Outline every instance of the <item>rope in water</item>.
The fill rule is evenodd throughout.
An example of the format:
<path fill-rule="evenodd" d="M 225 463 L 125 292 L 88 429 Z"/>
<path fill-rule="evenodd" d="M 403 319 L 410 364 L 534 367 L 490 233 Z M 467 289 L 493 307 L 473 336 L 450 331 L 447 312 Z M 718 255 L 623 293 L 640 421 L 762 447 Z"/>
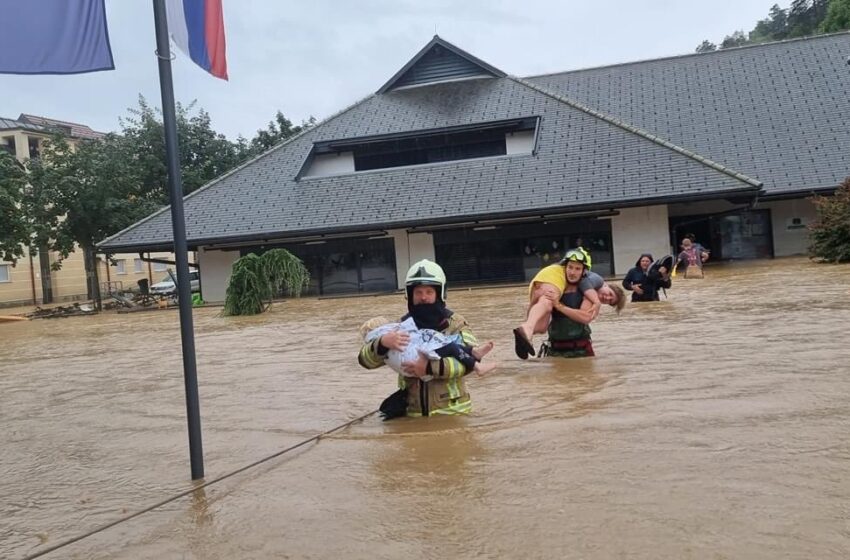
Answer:
<path fill-rule="evenodd" d="M 354 419 L 288 447 L 224 475 L 198 485 L 190 489 L 172 496 L 157 503 L 94 529 L 84 534 L 66 540 L 27 556 L 21 560 L 32 560 L 106 530 L 110 528 L 161 507 L 169 503 L 224 480 L 303 446 L 338 431 L 346 428 L 376 413 L 377 408 Z"/>

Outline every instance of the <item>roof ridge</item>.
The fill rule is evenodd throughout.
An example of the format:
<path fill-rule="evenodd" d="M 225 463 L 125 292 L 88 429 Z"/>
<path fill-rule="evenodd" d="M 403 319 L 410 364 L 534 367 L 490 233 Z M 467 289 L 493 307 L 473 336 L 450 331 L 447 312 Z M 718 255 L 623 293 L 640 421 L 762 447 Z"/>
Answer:
<path fill-rule="evenodd" d="M 360 105 L 375 96 L 375 94 L 370 94 L 365 97 L 324 119 L 313 126 L 304 129 L 297 134 L 275 145 L 254 157 L 247 160 L 238 166 L 219 176 L 192 192 L 182 197 L 184 202 L 193 197 L 217 184 L 226 178 L 247 166 L 298 139 L 307 133 L 315 130 L 336 118 Z M 127 232 L 158 216 L 171 208 L 169 203 L 158 210 L 114 234 L 97 243 L 96 246 L 99 247 Z"/>
<path fill-rule="evenodd" d="M 509 76 L 508 78 L 518 83 L 567 105 L 622 129 L 694 160 L 715 170 L 756 187 L 762 187 L 763 183 L 750 177 L 718 163 L 692 151 L 686 149 L 651 133 L 594 109 L 553 92 L 519 77 Z"/>
<path fill-rule="evenodd" d="M 87 128 L 93 130 L 90 126 L 85 124 L 69 121 L 65 121 L 60 119 L 56 119 L 49 117 L 31 114 L 21 113 L 20 117 L 34 118 L 61 124 L 72 125 Z"/>
<path fill-rule="evenodd" d="M 696 52 L 684 54 L 664 56 L 656 58 L 643 59 L 632 61 L 615 63 L 546 73 L 527 76 L 523 79 L 533 79 L 575 73 L 612 68 L 662 61 L 679 59 L 691 57 L 717 55 L 723 53 L 773 46 L 804 41 L 810 41 L 844 35 L 850 35 L 850 30 L 821 34 L 782 40 L 751 44 L 700 53 Z"/>

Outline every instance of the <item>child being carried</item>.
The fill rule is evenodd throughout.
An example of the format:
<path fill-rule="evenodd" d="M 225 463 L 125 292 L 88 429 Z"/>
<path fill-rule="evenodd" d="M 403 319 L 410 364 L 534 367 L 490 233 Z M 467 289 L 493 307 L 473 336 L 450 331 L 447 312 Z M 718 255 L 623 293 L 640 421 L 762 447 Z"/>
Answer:
<path fill-rule="evenodd" d="M 468 372 L 473 371 L 479 376 L 487 373 L 494 369 L 497 365 L 480 363 L 482 358 L 492 350 L 494 345 L 492 341 L 474 348 L 464 344 L 460 335 L 447 335 L 435 330 L 418 328 L 413 319 L 409 318 L 401 323 L 388 321 L 385 317 L 375 317 L 365 322 L 358 330 L 366 342 L 370 342 L 392 331 L 403 331 L 409 334 L 409 342 L 403 351 L 390 349 L 387 353 L 386 364 L 402 376 L 412 377 L 403 370 L 402 363 L 416 361 L 421 354 L 431 361 L 447 357 L 454 357 L 463 364 Z"/>

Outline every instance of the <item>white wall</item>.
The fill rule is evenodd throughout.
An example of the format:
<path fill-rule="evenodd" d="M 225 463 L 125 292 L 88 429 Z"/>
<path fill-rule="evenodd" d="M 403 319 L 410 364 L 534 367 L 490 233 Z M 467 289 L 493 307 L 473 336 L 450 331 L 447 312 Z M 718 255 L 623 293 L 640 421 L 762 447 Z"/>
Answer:
<path fill-rule="evenodd" d="M 783 256 L 806 254 L 809 242 L 808 230 L 806 226 L 810 225 L 817 217 L 814 206 L 807 198 L 781 201 L 761 203 L 756 208 L 770 208 L 774 248 L 774 255 L 778 257 Z"/>
<path fill-rule="evenodd" d="M 205 247 L 201 247 L 198 252 L 198 258 L 201 276 L 201 283 L 202 297 L 205 302 L 224 302 L 227 288 L 233 264 L 240 256 L 238 249 L 233 251 L 209 250 Z"/>
<path fill-rule="evenodd" d="M 505 135 L 506 145 L 506 151 L 507 155 L 521 153 L 532 153 L 534 146 L 534 130 L 527 131 L 521 131 L 512 133 L 508 133 Z"/>
<path fill-rule="evenodd" d="M 633 267 L 641 253 L 650 253 L 657 259 L 670 252 L 667 205 L 620 209 L 618 215 L 611 218 L 612 241 L 614 252 L 614 271 L 616 275 L 624 275 Z"/>
<path fill-rule="evenodd" d="M 435 253 L 432 233 L 408 233 L 405 229 L 388 230 L 388 235 L 394 239 L 398 288 L 403 290 L 405 283 L 405 277 L 408 270 L 413 263 L 423 259 L 435 260 Z"/>
<path fill-rule="evenodd" d="M 318 176 L 323 176 L 347 173 L 353 173 L 355 170 L 353 152 L 343 152 L 341 153 L 324 154 L 315 156 L 310 166 L 306 171 L 303 176 L 307 177 Z"/>

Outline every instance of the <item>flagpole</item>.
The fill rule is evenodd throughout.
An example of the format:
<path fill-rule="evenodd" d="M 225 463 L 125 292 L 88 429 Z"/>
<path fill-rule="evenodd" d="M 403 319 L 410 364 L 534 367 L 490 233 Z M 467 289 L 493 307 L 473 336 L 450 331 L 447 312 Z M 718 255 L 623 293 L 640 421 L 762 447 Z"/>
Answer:
<path fill-rule="evenodd" d="M 168 179 L 176 265 L 185 392 L 188 426 L 192 481 L 204 478 L 203 453 L 192 312 L 191 285 L 189 276 L 188 255 L 182 194 L 182 187 L 171 64 L 171 57 L 164 0 L 153 0 L 158 63 L 167 159 Z"/>

